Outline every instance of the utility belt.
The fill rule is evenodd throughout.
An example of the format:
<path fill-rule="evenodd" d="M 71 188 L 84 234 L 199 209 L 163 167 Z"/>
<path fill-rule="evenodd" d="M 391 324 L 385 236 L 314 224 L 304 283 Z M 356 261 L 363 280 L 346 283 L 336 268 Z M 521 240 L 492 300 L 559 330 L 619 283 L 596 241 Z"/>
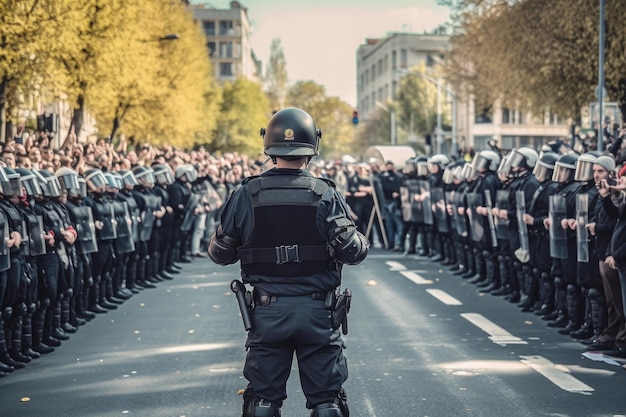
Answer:
<path fill-rule="evenodd" d="M 314 300 L 324 300 L 324 306 L 331 312 L 331 316 L 333 331 L 341 327 L 344 335 L 348 334 L 348 322 L 347 317 L 350 309 L 352 296 L 351 291 L 348 287 L 341 293 L 339 287 L 326 292 L 318 292 L 307 295 L 297 296 L 270 295 L 255 287 L 252 291 L 246 290 L 245 286 L 240 280 L 235 280 L 231 282 L 231 290 L 235 293 L 244 325 L 245 330 L 248 331 L 253 328 L 251 313 L 257 305 L 261 306 L 266 306 L 276 302 L 283 297 L 309 297 Z"/>
<path fill-rule="evenodd" d="M 269 305 L 277 302 L 279 298 L 304 297 L 309 297 L 313 300 L 326 300 L 333 291 L 323 292 L 318 292 L 308 295 L 294 296 L 290 296 L 282 295 L 284 296 L 270 295 L 265 293 L 261 290 L 255 287 L 252 292 L 252 299 L 254 302 L 253 306 L 258 305 Z"/>

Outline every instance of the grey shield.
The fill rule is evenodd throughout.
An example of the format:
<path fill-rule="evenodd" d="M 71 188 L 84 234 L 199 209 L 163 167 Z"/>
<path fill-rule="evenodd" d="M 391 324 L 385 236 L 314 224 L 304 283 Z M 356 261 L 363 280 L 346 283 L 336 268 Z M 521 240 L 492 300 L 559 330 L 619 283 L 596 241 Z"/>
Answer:
<path fill-rule="evenodd" d="M 70 207 L 76 219 L 76 224 L 79 243 L 77 247 L 80 253 L 85 254 L 94 253 L 98 251 L 98 247 L 97 243 L 95 225 L 91 208 L 87 206 L 80 207 Z"/>
<path fill-rule="evenodd" d="M 186 205 L 185 210 L 185 216 L 181 225 L 181 230 L 185 232 L 189 231 L 193 227 L 193 223 L 196 217 L 195 209 L 200 205 L 201 201 L 201 196 L 196 194 L 192 194 L 189 199 Z"/>
<path fill-rule="evenodd" d="M 492 211 L 493 206 L 491 196 L 489 190 L 485 190 L 485 198 L 486 206 L 488 211 L 487 218 L 489 226 L 491 242 L 492 247 L 497 247 L 498 243 L 496 233 L 494 217 Z"/>
<path fill-rule="evenodd" d="M 26 219 L 27 219 L 26 226 L 27 234 L 28 238 L 26 240 L 28 248 L 29 256 L 38 256 L 46 253 L 45 242 L 43 238 L 44 229 L 42 216 L 36 215 L 33 213 L 25 213 Z"/>
<path fill-rule="evenodd" d="M 10 267 L 10 256 L 9 247 L 8 249 L 5 243 L 0 246 L 0 272 L 8 270 Z M 0 232 L 1 234 L 0 238 L 0 242 L 6 242 L 10 235 L 9 232 L 8 222 L 6 217 L 4 213 L 0 211 Z"/>
<path fill-rule="evenodd" d="M 114 212 L 113 204 L 107 204 L 106 209 L 101 213 L 101 217 L 100 221 L 102 222 L 103 226 L 100 232 L 100 238 L 103 240 L 111 240 L 117 238 L 116 227 L 116 222 Z"/>
<path fill-rule="evenodd" d="M 498 239 L 509 240 L 509 219 L 502 219 L 497 216 L 494 220 L 496 231 L 496 235 Z M 496 207 L 500 209 L 509 210 L 509 200 L 510 190 L 496 190 Z"/>
<path fill-rule="evenodd" d="M 411 202 L 410 195 L 410 189 L 405 185 L 399 186 L 401 205 L 402 218 L 404 222 L 411 222 L 412 212 Z"/>
<path fill-rule="evenodd" d="M 431 201 L 430 186 L 428 182 L 424 180 L 420 180 L 420 196 L 422 202 L 423 220 L 424 224 L 429 225 L 434 225 L 434 219 Z"/>
<path fill-rule="evenodd" d="M 564 196 L 558 195 L 553 195 L 549 197 L 549 211 L 550 225 L 549 229 L 550 245 L 550 253 L 551 257 L 559 259 L 567 259 L 568 255 L 567 244 L 567 231 L 561 227 L 561 220 L 566 218 L 566 200 Z"/>
<path fill-rule="evenodd" d="M 577 247 L 577 258 L 578 262 L 589 262 L 589 239 L 588 230 L 586 226 L 588 222 L 588 193 L 577 194 L 576 205 L 576 225 Z"/>
<path fill-rule="evenodd" d="M 145 210 L 142 214 L 139 241 L 147 241 L 150 239 L 155 222 L 154 212 L 160 209 L 161 203 L 161 197 L 157 196 L 148 195 L 144 196 L 146 204 Z"/>
<path fill-rule="evenodd" d="M 529 247 L 528 233 L 527 224 L 523 221 L 523 216 L 526 212 L 525 199 L 525 194 L 521 191 L 516 191 L 515 195 L 516 199 L 516 213 L 518 230 L 520 247 L 514 253 L 520 262 L 525 263 L 529 262 L 529 256 L 530 252 Z"/>
<path fill-rule="evenodd" d="M 480 215 L 477 215 L 475 211 L 477 207 L 482 205 L 482 197 L 477 193 L 467 193 L 467 208 L 466 212 L 468 217 L 471 233 L 471 237 L 473 241 L 478 242 L 482 241 L 485 236 L 484 224 Z"/>
<path fill-rule="evenodd" d="M 459 236 L 464 237 L 468 237 L 467 217 L 466 213 L 462 214 L 459 213 L 459 207 L 463 207 L 463 201 L 464 193 L 455 193 L 454 202 L 454 218 L 456 231 Z"/>
<path fill-rule="evenodd" d="M 436 220 L 436 227 L 438 232 L 443 233 L 448 233 L 448 229 L 446 203 L 444 197 L 444 193 L 442 188 L 431 188 L 431 194 L 432 202 L 435 206 L 434 212 Z"/>
<path fill-rule="evenodd" d="M 115 201 L 113 203 L 115 215 L 117 238 L 115 242 L 117 252 L 121 254 L 133 252 L 135 249 L 132 232 L 132 221 L 129 212 L 127 202 Z"/>
<path fill-rule="evenodd" d="M 421 201 L 421 196 L 420 181 L 416 179 L 411 179 L 407 181 L 407 187 L 409 191 L 409 198 L 411 209 L 411 222 L 419 223 L 423 223 L 423 207 Z"/>

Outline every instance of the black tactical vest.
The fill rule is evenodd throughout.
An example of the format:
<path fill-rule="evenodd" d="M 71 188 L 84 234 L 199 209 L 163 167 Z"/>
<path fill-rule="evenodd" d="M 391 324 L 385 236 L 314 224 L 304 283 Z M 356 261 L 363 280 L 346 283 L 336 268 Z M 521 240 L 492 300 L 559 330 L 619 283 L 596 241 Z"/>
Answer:
<path fill-rule="evenodd" d="M 330 258 L 326 238 L 319 233 L 316 222 L 318 207 L 322 196 L 329 186 L 325 181 L 316 178 L 291 175 L 281 175 L 277 176 L 256 177 L 243 185 L 248 193 L 252 202 L 254 217 L 253 233 L 249 241 L 240 248 L 239 253 L 244 274 L 283 277 L 291 277 L 306 276 L 330 269 Z"/>

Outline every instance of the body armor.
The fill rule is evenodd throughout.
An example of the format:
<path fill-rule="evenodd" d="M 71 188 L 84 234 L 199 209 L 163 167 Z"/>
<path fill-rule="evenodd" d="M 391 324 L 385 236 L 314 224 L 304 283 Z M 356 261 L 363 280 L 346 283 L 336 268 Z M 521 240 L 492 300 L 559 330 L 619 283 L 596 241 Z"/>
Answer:
<path fill-rule="evenodd" d="M 318 207 L 322 196 L 329 186 L 322 180 L 310 177 L 286 176 L 255 178 L 244 184 L 252 202 L 255 222 L 253 235 L 239 250 L 242 269 L 245 274 L 286 277 L 305 276 L 329 269 L 330 256 L 326 238 L 318 232 L 316 220 Z"/>

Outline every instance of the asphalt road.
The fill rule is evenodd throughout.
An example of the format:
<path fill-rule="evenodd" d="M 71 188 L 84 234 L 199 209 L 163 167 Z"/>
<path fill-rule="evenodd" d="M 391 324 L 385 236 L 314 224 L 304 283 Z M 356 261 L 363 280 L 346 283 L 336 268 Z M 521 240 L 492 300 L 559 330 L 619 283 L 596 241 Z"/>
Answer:
<path fill-rule="evenodd" d="M 626 372 L 619 363 L 606 363 L 601 355 L 585 357 L 583 346 L 549 328 L 535 315 L 523 312 L 499 297 L 479 294 L 476 287 L 424 258 L 399 255 L 373 248 L 364 264 L 344 269 L 344 285 L 354 291 L 349 333 L 346 339 L 350 377 L 346 385 L 352 417 L 456 416 L 559 417 L 603 417 L 626 416 Z M 0 417 L 108 417 L 119 416 L 164 417 L 240 417 L 241 391 L 247 383 L 242 376 L 245 334 L 228 282 L 239 276 L 238 266 L 218 267 L 206 259 L 196 259 L 171 281 L 166 281 L 131 298 L 120 307 L 89 322 L 53 353 L 48 354 L 0 380 Z M 294 364 L 282 417 L 308 417 Z"/>

